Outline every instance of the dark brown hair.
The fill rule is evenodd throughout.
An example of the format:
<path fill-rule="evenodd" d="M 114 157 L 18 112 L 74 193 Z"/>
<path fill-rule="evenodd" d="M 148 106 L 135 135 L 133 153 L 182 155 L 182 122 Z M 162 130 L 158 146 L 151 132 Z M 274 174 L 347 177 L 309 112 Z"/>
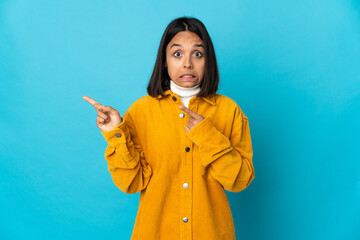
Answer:
<path fill-rule="evenodd" d="M 160 95 L 164 96 L 164 91 L 170 88 L 170 79 L 166 66 L 165 68 L 166 58 L 166 47 L 172 39 L 178 32 L 185 31 L 191 31 L 198 35 L 204 44 L 205 50 L 205 70 L 203 78 L 200 85 L 201 91 L 196 95 L 199 97 L 205 97 L 212 94 L 215 94 L 218 88 L 219 79 L 218 68 L 214 48 L 210 37 L 203 23 L 196 18 L 182 17 L 173 20 L 166 28 L 161 40 L 155 64 L 147 89 L 148 94 L 153 97 Z"/>

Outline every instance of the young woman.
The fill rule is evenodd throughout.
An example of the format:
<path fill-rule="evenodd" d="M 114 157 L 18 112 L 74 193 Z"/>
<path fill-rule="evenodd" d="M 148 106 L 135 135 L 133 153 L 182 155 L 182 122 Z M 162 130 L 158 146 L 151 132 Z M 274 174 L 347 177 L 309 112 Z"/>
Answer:
<path fill-rule="evenodd" d="M 141 191 L 138 211 L 131 239 L 151 240 L 168 239 L 172 240 L 181 239 L 231 240 L 235 238 L 234 223 L 225 190 L 232 192 L 239 192 L 248 187 L 255 175 L 252 160 L 253 154 L 248 119 L 241 109 L 232 99 L 216 93 L 219 80 L 216 58 L 212 42 L 204 25 L 196 18 L 179 18 L 172 21 L 167 27 L 161 40 L 155 65 L 147 90 L 149 94 L 135 101 L 121 118 L 118 111 L 109 106 L 105 106 L 86 96 L 82 97 L 95 107 L 98 115 L 96 123 L 108 144 L 105 155 L 112 178 L 116 186 L 125 193 L 136 193 Z"/>

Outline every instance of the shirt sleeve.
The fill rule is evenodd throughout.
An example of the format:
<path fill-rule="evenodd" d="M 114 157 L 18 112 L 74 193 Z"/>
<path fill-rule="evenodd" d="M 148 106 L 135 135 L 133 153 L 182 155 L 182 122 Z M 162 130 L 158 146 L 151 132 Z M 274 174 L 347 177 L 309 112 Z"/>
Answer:
<path fill-rule="evenodd" d="M 187 133 L 187 135 L 198 147 L 201 155 L 202 163 L 208 170 L 215 179 L 219 181 L 226 190 L 232 192 L 239 192 L 249 186 L 255 175 L 252 159 L 253 155 L 248 118 L 237 108 L 234 115 L 230 137 L 230 139 L 217 130 L 210 118 L 207 117 Z"/>
<path fill-rule="evenodd" d="M 108 144 L 108 145 L 105 151 L 105 158 L 108 164 L 108 168 L 115 185 L 122 191 L 126 193 L 136 193 L 146 188 L 150 180 L 152 173 L 152 169 L 145 159 L 144 153 L 140 145 L 137 137 L 136 130 L 129 115 L 125 113 L 122 122 L 117 127 L 110 131 L 101 132 Z"/>

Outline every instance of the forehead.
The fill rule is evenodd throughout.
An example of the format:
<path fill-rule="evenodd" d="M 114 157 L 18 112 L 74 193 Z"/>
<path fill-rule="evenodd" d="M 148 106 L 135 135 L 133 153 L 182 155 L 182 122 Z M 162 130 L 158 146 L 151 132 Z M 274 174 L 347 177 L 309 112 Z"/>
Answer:
<path fill-rule="evenodd" d="M 168 46 L 169 47 L 174 43 L 182 45 L 182 46 L 187 45 L 203 44 L 203 42 L 199 36 L 196 33 L 188 31 L 181 31 L 176 34 L 169 43 Z"/>

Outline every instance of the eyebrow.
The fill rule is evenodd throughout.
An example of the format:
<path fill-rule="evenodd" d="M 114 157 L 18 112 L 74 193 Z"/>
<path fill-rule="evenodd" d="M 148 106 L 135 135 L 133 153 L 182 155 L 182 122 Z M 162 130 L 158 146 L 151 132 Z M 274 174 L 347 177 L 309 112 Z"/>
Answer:
<path fill-rule="evenodd" d="M 172 46 L 170 48 L 170 49 L 175 46 L 183 47 L 182 46 L 182 45 L 176 43 L 172 44 Z M 192 46 L 196 47 L 200 47 L 204 48 L 205 47 L 201 44 L 196 44 Z"/>

